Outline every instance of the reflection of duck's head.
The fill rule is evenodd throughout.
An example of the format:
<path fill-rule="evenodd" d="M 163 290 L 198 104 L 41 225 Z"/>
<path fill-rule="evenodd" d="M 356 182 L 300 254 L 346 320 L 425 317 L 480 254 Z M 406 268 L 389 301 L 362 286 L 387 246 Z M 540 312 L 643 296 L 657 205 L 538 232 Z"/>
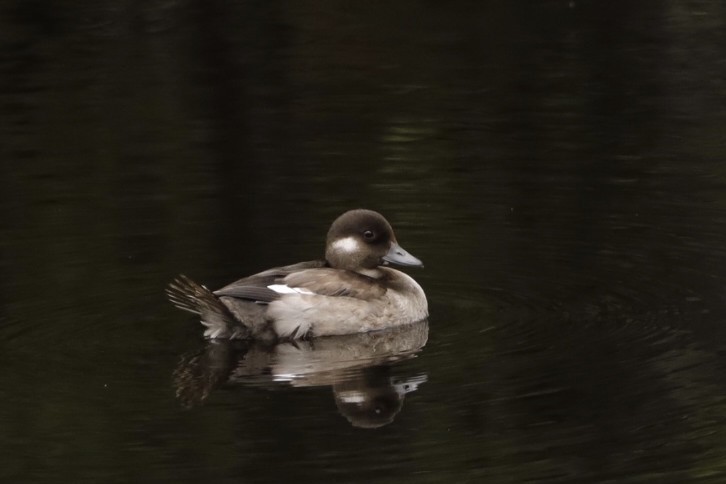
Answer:
<path fill-rule="evenodd" d="M 403 380 L 392 377 L 389 366 L 380 366 L 362 370 L 354 378 L 337 382 L 333 387 L 336 405 L 342 415 L 346 417 L 353 426 L 361 428 L 377 428 L 391 423 L 402 408 L 406 393 L 416 390 L 419 384 L 426 381 L 426 376 L 421 376 Z"/>

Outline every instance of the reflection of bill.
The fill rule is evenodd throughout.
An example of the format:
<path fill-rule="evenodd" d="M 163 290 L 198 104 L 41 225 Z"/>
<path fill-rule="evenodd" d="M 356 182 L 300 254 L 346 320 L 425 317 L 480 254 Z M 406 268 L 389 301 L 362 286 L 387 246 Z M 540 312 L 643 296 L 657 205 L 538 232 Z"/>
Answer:
<path fill-rule="evenodd" d="M 427 379 L 426 375 L 408 377 L 395 374 L 395 363 L 414 357 L 426 344 L 428 336 L 428 322 L 422 322 L 390 330 L 284 343 L 272 346 L 256 343 L 243 343 L 231 341 L 210 341 L 204 349 L 183 357 L 174 373 L 174 380 L 177 396 L 185 406 L 201 405 L 215 388 L 227 382 L 275 387 L 286 385 L 298 387 L 332 386 L 337 408 L 354 426 L 370 428 L 380 427 L 391 422 L 402 407 L 405 395 L 416 390 Z"/>

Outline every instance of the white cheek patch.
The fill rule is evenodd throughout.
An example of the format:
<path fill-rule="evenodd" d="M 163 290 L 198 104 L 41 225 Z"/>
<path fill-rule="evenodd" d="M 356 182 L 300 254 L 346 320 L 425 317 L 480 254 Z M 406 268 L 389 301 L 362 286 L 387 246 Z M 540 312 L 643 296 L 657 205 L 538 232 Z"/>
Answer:
<path fill-rule="evenodd" d="M 360 245 L 358 241 L 353 237 L 348 237 L 340 239 L 333 242 L 332 246 L 336 251 L 348 253 L 352 253 L 356 252 L 360 249 Z"/>
<path fill-rule="evenodd" d="M 272 290 L 280 294 L 309 294 L 311 295 L 315 293 L 307 289 L 303 288 L 293 288 L 283 284 L 276 284 L 267 286 L 267 288 Z"/>

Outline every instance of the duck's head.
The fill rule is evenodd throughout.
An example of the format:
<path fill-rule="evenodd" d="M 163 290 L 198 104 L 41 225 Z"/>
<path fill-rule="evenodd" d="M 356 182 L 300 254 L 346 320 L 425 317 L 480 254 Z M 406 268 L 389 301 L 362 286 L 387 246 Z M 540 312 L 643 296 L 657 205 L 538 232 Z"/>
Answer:
<path fill-rule="evenodd" d="M 423 267 L 423 263 L 417 258 L 410 254 L 399 245 L 389 222 L 380 214 L 374 211 L 362 209 L 356 209 L 344 213 L 334 221 L 328 233 L 327 237 L 325 258 L 329 265 L 334 268 L 356 271 L 367 270 L 391 263 L 404 266 L 410 266 Z"/>

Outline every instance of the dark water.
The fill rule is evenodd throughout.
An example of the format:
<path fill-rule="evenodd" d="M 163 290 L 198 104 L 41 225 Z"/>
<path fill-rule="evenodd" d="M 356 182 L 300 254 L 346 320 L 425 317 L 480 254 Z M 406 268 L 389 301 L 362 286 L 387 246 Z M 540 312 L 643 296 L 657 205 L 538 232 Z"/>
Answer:
<path fill-rule="evenodd" d="M 724 482 L 726 471 L 726 8 L 720 1 L 313 2 L 251 1 L 58 2 L 18 0 L 0 6 L 0 429 L 0 475 L 6 482 L 520 482 Z M 432 311 L 428 325 L 412 334 L 264 349 L 204 342 L 201 325 L 166 302 L 163 289 L 181 271 L 214 288 L 266 267 L 319 257 L 329 221 L 346 209 L 361 206 L 380 210 L 393 222 L 400 243 L 427 263 L 424 271 L 409 271 L 426 290 Z"/>

